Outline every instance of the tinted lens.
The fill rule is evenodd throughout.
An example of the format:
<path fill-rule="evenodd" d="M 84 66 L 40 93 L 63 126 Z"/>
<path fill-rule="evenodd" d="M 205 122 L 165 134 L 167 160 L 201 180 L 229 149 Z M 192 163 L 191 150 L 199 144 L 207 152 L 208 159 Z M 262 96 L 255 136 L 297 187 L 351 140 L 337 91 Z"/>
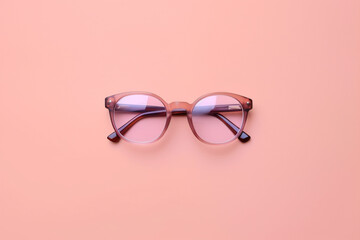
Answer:
<path fill-rule="evenodd" d="M 214 96 L 209 96 L 202 99 L 197 102 L 192 111 L 192 120 L 193 126 L 198 136 L 203 140 L 207 142 L 216 144 L 225 143 L 231 141 L 236 138 L 236 134 L 238 134 L 241 129 L 243 122 L 243 110 L 242 106 L 239 101 L 232 97 L 224 95 L 212 95 Z"/>
<path fill-rule="evenodd" d="M 149 95 L 138 94 L 122 97 L 116 104 L 114 112 L 114 118 L 116 127 L 119 131 L 122 137 L 132 142 L 145 143 L 157 140 L 162 134 L 165 128 L 167 118 L 166 117 L 166 109 L 163 103 L 159 99 Z"/>

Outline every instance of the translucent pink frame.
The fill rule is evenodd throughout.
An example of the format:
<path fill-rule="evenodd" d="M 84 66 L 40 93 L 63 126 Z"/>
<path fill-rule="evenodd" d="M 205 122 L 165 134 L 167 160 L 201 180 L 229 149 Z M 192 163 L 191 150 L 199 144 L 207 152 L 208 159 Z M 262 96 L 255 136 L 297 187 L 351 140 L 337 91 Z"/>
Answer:
<path fill-rule="evenodd" d="M 251 137 L 243 131 L 247 119 L 248 113 L 253 107 L 252 99 L 236 94 L 225 92 L 217 92 L 206 94 L 195 100 L 192 104 L 185 102 L 173 102 L 169 104 L 160 97 L 155 94 L 147 92 L 136 91 L 132 92 L 128 92 L 116 94 L 105 98 L 105 107 L 109 110 L 111 123 L 115 131 L 106 137 L 113 142 L 118 142 L 122 139 L 131 142 L 133 142 L 121 136 L 120 132 L 124 134 L 135 124 L 148 115 L 140 114 L 130 121 L 118 128 L 115 123 L 115 111 L 116 103 L 123 97 L 131 95 L 147 95 L 157 99 L 165 106 L 166 112 L 166 121 L 165 126 L 161 134 L 155 139 L 150 142 L 154 142 L 160 139 L 166 131 L 169 125 L 172 115 L 186 115 L 191 129 L 194 135 L 202 142 L 210 144 L 219 144 L 217 143 L 211 143 L 203 140 L 197 133 L 194 127 L 192 119 L 192 112 L 197 103 L 204 98 L 215 95 L 222 95 L 231 97 L 237 100 L 241 104 L 243 112 L 243 118 L 241 126 L 237 126 L 221 114 L 216 117 L 220 120 L 235 134 L 234 138 L 226 142 L 230 142 L 238 138 L 240 142 L 245 142 L 249 141 Z M 153 114 L 159 114 L 155 110 Z"/>

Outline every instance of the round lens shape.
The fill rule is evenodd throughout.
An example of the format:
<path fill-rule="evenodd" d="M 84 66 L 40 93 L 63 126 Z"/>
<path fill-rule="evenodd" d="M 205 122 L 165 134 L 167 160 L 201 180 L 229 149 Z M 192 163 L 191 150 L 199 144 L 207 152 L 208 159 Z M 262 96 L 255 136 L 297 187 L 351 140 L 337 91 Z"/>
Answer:
<path fill-rule="evenodd" d="M 155 141 L 163 134 L 167 120 L 167 113 L 166 108 L 162 102 L 162 101 L 155 97 L 143 94 L 135 94 L 126 96 L 120 99 L 116 104 L 114 112 L 114 119 L 115 125 L 122 137 L 131 142 L 143 143 L 147 143 Z"/>
<path fill-rule="evenodd" d="M 242 128 L 244 116 L 243 107 L 237 99 L 226 95 L 213 95 L 200 99 L 195 105 L 192 111 L 192 123 L 195 131 L 202 140 L 209 143 L 218 144 L 229 142 L 235 139 Z"/>

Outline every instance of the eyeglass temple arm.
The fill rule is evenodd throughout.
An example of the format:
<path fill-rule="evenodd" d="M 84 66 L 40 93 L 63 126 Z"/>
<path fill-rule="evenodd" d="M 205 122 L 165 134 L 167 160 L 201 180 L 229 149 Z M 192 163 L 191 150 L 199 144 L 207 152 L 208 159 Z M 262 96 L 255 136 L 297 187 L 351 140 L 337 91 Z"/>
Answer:
<path fill-rule="evenodd" d="M 220 113 L 216 113 L 212 115 L 216 117 L 220 120 L 235 134 L 237 134 L 240 129 L 240 128 L 233 123 L 227 118 L 221 114 Z M 250 135 L 249 135 L 244 131 L 243 130 L 238 138 L 240 141 L 244 143 L 250 140 L 251 139 Z"/>
<path fill-rule="evenodd" d="M 166 109 L 165 111 L 162 107 L 154 106 L 149 106 L 145 109 L 148 110 L 153 110 L 155 111 L 144 112 L 135 116 L 117 130 L 123 134 L 124 134 L 135 124 L 142 119 L 146 117 L 157 116 L 162 116 L 166 115 Z M 234 134 L 238 133 L 239 129 L 240 128 L 233 123 L 227 118 L 221 114 L 220 114 L 215 111 L 225 111 L 225 110 L 229 111 L 240 110 L 238 109 L 229 107 L 229 105 L 226 105 L 226 110 L 224 106 L 217 106 L 217 108 L 210 112 L 210 114 L 216 117 L 224 123 Z M 245 132 L 243 130 L 242 132 L 238 138 L 240 141 L 244 143 L 250 140 L 251 137 Z M 114 142 L 118 142 L 120 141 L 120 137 L 115 133 L 117 132 L 113 132 L 107 137 L 110 141 Z M 173 114 L 177 115 L 185 113 L 182 111 L 174 111 Z M 160 110 L 154 110 L 156 109 L 162 109 Z"/>
<path fill-rule="evenodd" d="M 123 134 L 124 134 L 135 124 L 142 119 L 146 117 L 162 116 L 166 116 L 166 110 L 158 110 L 156 111 L 146 112 L 139 114 L 135 116 L 118 129 L 118 131 Z M 110 141 L 114 142 L 118 142 L 120 141 L 120 137 L 115 133 L 117 132 L 113 132 L 107 137 Z"/>

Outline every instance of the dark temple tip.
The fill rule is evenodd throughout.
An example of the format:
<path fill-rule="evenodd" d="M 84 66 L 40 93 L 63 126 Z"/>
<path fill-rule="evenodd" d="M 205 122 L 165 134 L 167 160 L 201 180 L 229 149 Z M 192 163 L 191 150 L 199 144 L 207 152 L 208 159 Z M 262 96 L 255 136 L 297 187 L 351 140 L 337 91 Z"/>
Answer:
<path fill-rule="evenodd" d="M 238 138 L 240 141 L 244 143 L 249 141 L 251 138 L 248 134 L 243 131 Z"/>
<path fill-rule="evenodd" d="M 107 138 L 109 140 L 113 142 L 119 142 L 120 140 L 121 139 L 117 136 L 116 132 L 114 132 L 110 134 Z"/>

